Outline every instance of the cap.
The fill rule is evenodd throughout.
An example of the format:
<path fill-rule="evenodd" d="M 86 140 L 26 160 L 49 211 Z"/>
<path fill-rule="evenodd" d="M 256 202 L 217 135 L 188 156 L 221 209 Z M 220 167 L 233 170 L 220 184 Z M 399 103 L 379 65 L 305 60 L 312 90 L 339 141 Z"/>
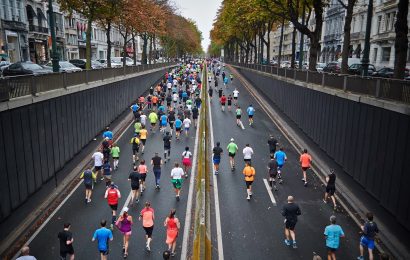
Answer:
<path fill-rule="evenodd" d="M 231 138 L 230 141 L 233 142 L 234 142 L 234 138 Z"/>
<path fill-rule="evenodd" d="M 115 186 L 114 182 L 111 182 L 110 186 L 111 188 L 115 188 Z"/>
<path fill-rule="evenodd" d="M 129 210 L 129 208 L 128 207 L 124 207 L 123 210 L 124 212 L 128 212 Z"/>
<path fill-rule="evenodd" d="M 134 133 L 134 137 L 137 137 L 139 135 L 136 133 Z"/>

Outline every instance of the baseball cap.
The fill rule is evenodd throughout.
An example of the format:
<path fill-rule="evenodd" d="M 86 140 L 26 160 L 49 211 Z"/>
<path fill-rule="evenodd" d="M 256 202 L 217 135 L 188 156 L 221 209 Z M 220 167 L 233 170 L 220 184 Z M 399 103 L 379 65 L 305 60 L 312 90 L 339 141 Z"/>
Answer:
<path fill-rule="evenodd" d="M 234 140 L 234 138 L 231 138 L 230 141 L 233 142 Z"/>
<path fill-rule="evenodd" d="M 128 212 L 129 210 L 129 208 L 128 207 L 124 207 L 123 210 L 124 212 Z"/>

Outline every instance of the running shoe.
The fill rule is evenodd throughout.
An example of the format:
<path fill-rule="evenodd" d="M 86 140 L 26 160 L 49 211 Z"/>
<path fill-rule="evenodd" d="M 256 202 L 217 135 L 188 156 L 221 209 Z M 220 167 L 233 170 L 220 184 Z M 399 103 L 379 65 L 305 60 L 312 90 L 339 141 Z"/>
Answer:
<path fill-rule="evenodd" d="M 297 245 L 295 241 L 294 241 L 292 246 L 295 250 L 297 247 Z"/>
<path fill-rule="evenodd" d="M 110 229 L 113 230 L 114 225 L 112 224 L 110 224 Z"/>
<path fill-rule="evenodd" d="M 175 252 L 171 252 L 170 256 L 171 254 L 171 257 L 175 257 L 176 255 L 176 253 Z"/>
<path fill-rule="evenodd" d="M 146 249 L 149 253 L 151 250 L 148 244 L 146 245 Z"/>
<path fill-rule="evenodd" d="M 364 257 L 363 256 L 359 256 L 358 258 L 357 256 L 357 260 L 364 260 Z"/>
<path fill-rule="evenodd" d="M 304 183 L 304 187 L 307 187 L 307 184 L 309 183 L 305 182 Z"/>
<path fill-rule="evenodd" d="M 86 197 L 85 199 L 85 204 L 89 203 L 88 202 L 88 199 Z"/>
<path fill-rule="evenodd" d="M 248 194 L 247 199 L 249 202 L 250 200 L 250 196 Z"/>
<path fill-rule="evenodd" d="M 286 239 L 285 238 L 284 243 L 288 246 L 292 245 L 291 244 L 290 240 Z"/>
<path fill-rule="evenodd" d="M 87 203 L 91 203 L 91 199 L 88 199 Z"/>
<path fill-rule="evenodd" d="M 327 203 L 327 202 L 324 198 L 323 201 L 326 205 Z"/>
<path fill-rule="evenodd" d="M 178 196 L 176 196 L 176 200 L 179 201 L 180 201 L 180 197 Z"/>
<path fill-rule="evenodd" d="M 135 202 L 137 205 L 139 203 L 139 199 L 136 199 Z"/>

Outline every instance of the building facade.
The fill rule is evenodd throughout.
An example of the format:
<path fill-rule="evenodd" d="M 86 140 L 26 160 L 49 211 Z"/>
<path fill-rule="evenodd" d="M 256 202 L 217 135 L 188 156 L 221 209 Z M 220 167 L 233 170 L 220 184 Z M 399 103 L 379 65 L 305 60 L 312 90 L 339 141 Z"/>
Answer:
<path fill-rule="evenodd" d="M 324 14 L 324 21 L 322 33 L 322 38 L 321 43 L 322 47 L 321 56 L 321 62 L 325 62 L 325 63 L 336 60 L 341 56 L 342 47 L 343 43 L 343 35 L 344 19 L 346 11 L 340 3 L 336 0 L 331 0 L 328 7 L 326 7 Z"/>

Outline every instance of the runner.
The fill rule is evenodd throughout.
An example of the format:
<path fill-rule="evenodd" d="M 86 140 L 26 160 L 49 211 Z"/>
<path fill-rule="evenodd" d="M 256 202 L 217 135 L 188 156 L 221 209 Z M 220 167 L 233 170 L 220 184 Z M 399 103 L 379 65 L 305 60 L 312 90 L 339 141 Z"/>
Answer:
<path fill-rule="evenodd" d="M 107 188 L 110 186 L 112 178 L 112 169 L 109 160 L 106 160 L 103 165 L 102 167 L 103 169 L 103 173 L 106 185 L 106 189 Z"/>
<path fill-rule="evenodd" d="M 182 154 L 182 163 L 184 166 L 185 178 L 189 177 L 188 176 L 188 173 L 189 169 L 192 165 L 191 159 L 192 155 L 193 154 L 189 151 L 189 147 L 185 147 L 185 151 Z"/>
<path fill-rule="evenodd" d="M 233 74 L 230 74 L 230 79 L 232 83 L 234 78 L 233 75 Z"/>
<path fill-rule="evenodd" d="M 187 117 L 183 120 L 184 129 L 186 138 L 187 136 L 188 138 L 189 129 L 191 124 L 191 120 Z"/>
<path fill-rule="evenodd" d="M 231 137 L 230 142 L 227 147 L 228 153 L 229 154 L 231 170 L 234 171 L 235 167 L 235 162 L 234 158 L 238 149 L 238 147 L 234 142 L 234 138 L 232 138 Z"/>
<path fill-rule="evenodd" d="M 153 171 L 155 178 L 156 189 L 159 190 L 160 188 L 160 184 L 161 170 L 161 166 L 163 163 L 162 158 L 158 155 L 157 151 L 154 156 L 151 160 L 151 164 L 153 167 Z"/>
<path fill-rule="evenodd" d="M 174 125 L 176 119 L 175 118 L 175 111 L 173 110 L 169 110 L 168 113 L 168 121 L 170 128 L 170 134 L 172 137 Z"/>
<path fill-rule="evenodd" d="M 223 81 L 225 88 L 227 87 L 229 82 L 229 78 L 228 77 L 224 77 Z"/>
<path fill-rule="evenodd" d="M 101 228 L 96 230 L 94 233 L 92 240 L 93 241 L 97 240 L 98 244 L 98 249 L 100 253 L 101 259 L 102 260 L 107 260 L 107 259 L 109 252 L 109 241 L 113 241 L 113 236 L 112 231 L 106 228 L 106 220 L 102 220 L 100 224 Z"/>
<path fill-rule="evenodd" d="M 30 255 L 30 248 L 27 246 L 23 246 L 21 250 L 20 251 L 20 257 L 19 257 L 15 260 L 37 260 L 34 256 Z"/>
<path fill-rule="evenodd" d="M 104 178 L 102 174 L 101 175 L 101 171 L 103 163 L 104 156 L 101 151 L 103 150 L 100 147 L 92 156 L 92 157 L 94 161 L 94 173 L 95 171 L 97 178 L 99 173 L 100 173 L 101 179 L 101 181 L 105 179 Z"/>
<path fill-rule="evenodd" d="M 208 93 L 210 100 L 209 98 L 210 102 L 212 102 L 213 90 L 213 89 L 209 83 L 208 92 Z"/>
<path fill-rule="evenodd" d="M 228 111 L 231 111 L 232 101 L 232 97 L 230 94 L 227 98 L 227 101 Z"/>
<path fill-rule="evenodd" d="M 176 138 L 178 140 L 179 140 L 182 126 L 183 122 L 181 120 L 179 115 L 175 122 Z"/>
<path fill-rule="evenodd" d="M 137 105 L 139 104 L 133 104 L 130 108 L 132 111 L 134 115 L 134 117 L 136 120 L 138 116 L 137 116 L 139 108 L 141 108 Z"/>
<path fill-rule="evenodd" d="M 200 109 L 202 102 L 202 100 L 198 95 L 195 99 L 195 106 L 198 108 L 196 109 Z"/>
<path fill-rule="evenodd" d="M 269 184 L 271 188 L 271 189 L 275 189 L 276 192 L 278 190 L 276 186 L 276 180 L 275 180 L 277 176 L 278 172 L 278 166 L 277 162 L 272 154 L 270 156 L 270 160 L 268 164 L 268 168 L 269 180 Z"/>
<path fill-rule="evenodd" d="M 147 138 L 148 134 L 148 132 L 144 126 L 143 126 L 141 130 L 140 131 L 140 136 L 139 138 L 141 142 L 140 145 L 140 147 L 142 142 L 141 153 L 144 154 L 144 151 Z"/>
<path fill-rule="evenodd" d="M 129 240 L 132 232 L 132 228 L 133 220 L 132 216 L 128 214 L 129 208 L 124 206 L 123 210 L 123 214 L 119 216 L 118 220 L 116 221 L 116 225 L 121 233 L 123 234 L 123 248 L 122 250 L 123 254 L 123 258 L 127 258 L 128 254 Z"/>
<path fill-rule="evenodd" d="M 171 93 L 169 93 L 166 98 L 167 109 L 170 110 L 171 109 L 172 99 Z"/>
<path fill-rule="evenodd" d="M 140 222 L 142 219 L 142 224 L 144 231 L 145 229 L 146 236 L 145 234 L 146 242 L 146 249 L 149 253 L 151 251 L 150 244 L 152 240 L 152 235 L 154 227 L 154 221 L 155 217 L 154 214 L 154 210 L 151 206 L 150 202 L 146 202 L 144 208 L 141 212 L 139 218 Z"/>
<path fill-rule="evenodd" d="M 253 168 L 248 160 L 245 167 L 243 170 L 243 174 L 245 175 L 245 179 L 247 191 L 247 199 L 249 202 L 252 195 L 252 184 L 254 180 L 254 177 L 256 173 L 254 167 Z"/>
<path fill-rule="evenodd" d="M 151 94 L 147 96 L 147 109 L 150 110 L 152 109 L 152 92 Z M 151 89 L 150 90 L 151 92 Z"/>
<path fill-rule="evenodd" d="M 306 172 L 310 167 L 312 161 L 311 156 L 307 153 L 307 149 L 304 149 L 303 153 L 300 157 L 300 161 L 303 174 L 302 182 L 303 181 L 304 183 L 305 188 L 307 185 L 307 179 Z"/>
<path fill-rule="evenodd" d="M 345 237 L 344 233 L 342 229 L 339 225 L 336 225 L 336 216 L 332 215 L 330 218 L 330 225 L 326 226 L 324 233 L 326 240 L 326 245 L 328 252 L 328 260 L 336 260 L 336 256 L 335 254 L 340 244 L 340 238 Z"/>
<path fill-rule="evenodd" d="M 182 185 L 183 181 L 182 176 L 184 176 L 184 172 L 182 168 L 179 167 L 179 163 L 175 163 L 174 166 L 174 167 L 171 171 L 171 177 L 172 181 L 171 181 L 175 190 L 176 196 L 176 200 L 179 201 L 180 199 L 180 192 Z"/>
<path fill-rule="evenodd" d="M 238 103 L 238 101 L 239 91 L 235 88 L 233 92 L 234 104 L 236 107 Z"/>
<path fill-rule="evenodd" d="M 131 184 L 131 204 L 132 206 L 135 200 L 135 204 L 139 202 L 140 193 L 139 195 L 140 181 L 140 175 L 138 172 L 138 167 L 134 165 L 133 170 L 129 175 L 128 180 Z"/>
<path fill-rule="evenodd" d="M 180 224 L 179 220 L 175 215 L 177 210 L 173 209 L 172 209 L 167 217 L 164 222 L 164 226 L 167 228 L 166 233 L 167 238 L 166 239 L 166 243 L 168 246 L 168 251 L 172 253 L 169 254 L 173 257 L 176 255 L 175 248 L 176 250 L 176 245 L 178 234 L 180 228 Z"/>
<path fill-rule="evenodd" d="M 158 117 L 157 113 L 154 112 L 156 111 L 152 111 L 148 116 L 149 120 L 151 125 L 150 130 L 151 131 L 155 133 L 155 129 L 157 121 L 158 121 Z"/>
<path fill-rule="evenodd" d="M 104 196 L 107 200 L 108 204 L 112 210 L 112 217 L 111 228 L 112 230 L 116 219 L 116 213 L 118 206 L 118 201 L 121 197 L 121 194 L 119 190 L 113 182 L 111 182 L 110 187 L 106 189 L 105 196 Z"/>
<path fill-rule="evenodd" d="M 118 168 L 120 153 L 120 149 L 117 145 L 116 143 L 113 143 L 111 150 L 111 155 L 113 159 L 113 164 L 114 170 L 117 170 Z"/>
<path fill-rule="evenodd" d="M 106 130 L 103 134 L 103 138 L 108 138 L 111 142 L 113 138 L 113 134 L 111 130 L 110 132 L 110 129 L 107 125 Z"/>
<path fill-rule="evenodd" d="M 140 131 L 142 127 L 142 123 L 141 123 L 140 119 L 136 121 L 134 125 L 134 132 L 139 135 Z"/>
<path fill-rule="evenodd" d="M 166 132 L 164 138 L 163 136 L 164 148 L 164 162 L 166 163 L 168 156 L 168 160 L 170 160 L 171 144 L 171 139 L 172 139 L 169 132 Z"/>
<path fill-rule="evenodd" d="M 164 132 L 166 129 L 168 121 L 168 117 L 164 114 L 162 116 L 161 114 L 160 121 L 160 132 Z"/>
<path fill-rule="evenodd" d="M 274 157 L 276 160 L 278 167 L 278 171 L 277 169 L 278 174 L 279 184 L 282 184 L 283 182 L 283 180 L 281 174 L 283 172 L 281 172 L 285 162 L 287 161 L 287 157 L 285 152 L 282 150 L 284 150 L 282 146 L 279 150 L 280 151 L 275 152 Z"/>
<path fill-rule="evenodd" d="M 251 103 L 247 109 L 247 112 L 249 120 L 249 126 L 252 126 L 253 124 L 253 118 L 255 111 L 255 110 L 252 105 Z"/>
<path fill-rule="evenodd" d="M 104 158 L 103 161 L 109 160 L 110 158 L 111 148 L 110 150 L 111 144 L 111 142 L 108 137 L 105 137 L 102 143 L 102 153 Z"/>
<path fill-rule="evenodd" d="M 356 258 L 359 260 L 364 260 L 364 248 L 365 246 L 368 250 L 369 256 L 369 260 L 373 260 L 373 251 L 375 247 L 375 243 L 374 241 L 377 233 L 379 232 L 377 224 L 373 221 L 373 214 L 369 211 L 366 215 L 367 220 L 363 226 L 361 226 L 362 231 L 362 235 L 360 239 L 360 256 Z"/>
<path fill-rule="evenodd" d="M 137 133 L 134 133 L 134 137 L 130 140 L 130 144 L 132 144 L 132 148 L 133 154 L 132 159 L 134 166 L 136 162 L 137 161 L 139 160 L 138 154 L 139 152 L 140 140 Z"/>
<path fill-rule="evenodd" d="M 242 124 L 241 119 L 242 111 L 240 107 L 241 106 L 237 106 L 236 113 L 236 122 L 237 126 L 241 126 Z"/>
<path fill-rule="evenodd" d="M 282 209 L 282 214 L 285 218 L 285 244 L 288 246 L 292 245 L 295 250 L 297 247 L 295 236 L 295 228 L 297 221 L 297 216 L 301 215 L 301 211 L 299 207 L 295 202 L 294 204 L 294 200 L 293 196 L 288 196 L 287 200 L 287 204 L 284 205 Z M 291 242 L 291 238 L 293 242 L 292 244 Z"/>
<path fill-rule="evenodd" d="M 60 244 L 60 258 L 65 260 L 74 260 L 75 257 L 74 252 L 73 244 L 74 240 L 70 231 L 71 225 L 70 223 L 64 223 L 64 226 L 63 231 L 60 231 L 57 236 L 59 240 Z M 67 259 L 67 255 L 70 257 Z"/>
<path fill-rule="evenodd" d="M 140 162 L 140 165 L 138 167 L 138 172 L 140 176 L 140 193 L 142 197 L 143 193 L 145 190 L 146 189 L 145 182 L 147 174 L 147 166 L 145 165 L 145 161 L 143 158 Z"/>
<path fill-rule="evenodd" d="M 269 151 L 271 155 L 274 155 L 276 151 L 276 148 L 279 143 L 278 142 L 274 137 L 273 134 L 270 134 L 270 136 L 267 143 L 268 143 L 269 147 Z"/>
<path fill-rule="evenodd" d="M 197 124 L 199 113 L 198 107 L 196 106 L 195 105 L 192 109 L 192 116 L 194 123 L 194 127 L 197 128 Z"/>
<path fill-rule="evenodd" d="M 227 99 L 225 95 L 223 94 L 221 98 L 220 97 L 221 109 L 223 111 L 225 111 L 225 107 L 226 101 Z"/>
<path fill-rule="evenodd" d="M 323 201 L 325 203 L 327 203 L 328 198 L 330 197 L 333 203 L 334 209 L 335 210 L 337 210 L 336 199 L 334 195 L 335 193 L 336 187 L 335 189 L 336 176 L 333 169 L 331 169 L 330 172 L 326 178 L 326 184 L 327 182 L 325 195 Z"/>
<path fill-rule="evenodd" d="M 222 86 L 220 89 L 219 87 L 218 94 L 218 95 L 220 99 L 223 95 L 223 91 Z"/>
<path fill-rule="evenodd" d="M 246 144 L 245 148 L 243 150 L 244 161 L 245 163 L 249 163 L 250 166 L 251 164 L 251 160 L 252 156 L 254 153 L 253 149 L 251 148 L 249 144 Z"/>
<path fill-rule="evenodd" d="M 93 188 L 93 184 L 96 180 L 96 178 L 97 174 L 91 171 L 89 168 L 83 172 L 79 177 L 84 179 L 85 193 L 85 202 L 86 204 L 91 202 L 91 197 Z"/>
<path fill-rule="evenodd" d="M 152 105 L 153 110 L 155 111 L 157 107 L 159 100 L 159 98 L 155 95 L 153 95 L 151 99 Z"/>
<path fill-rule="evenodd" d="M 220 146 L 220 142 L 217 142 L 216 145 L 217 146 L 213 148 L 213 160 L 215 175 L 218 175 L 219 173 L 219 166 L 221 158 L 221 154 L 223 153 L 223 149 Z"/>

